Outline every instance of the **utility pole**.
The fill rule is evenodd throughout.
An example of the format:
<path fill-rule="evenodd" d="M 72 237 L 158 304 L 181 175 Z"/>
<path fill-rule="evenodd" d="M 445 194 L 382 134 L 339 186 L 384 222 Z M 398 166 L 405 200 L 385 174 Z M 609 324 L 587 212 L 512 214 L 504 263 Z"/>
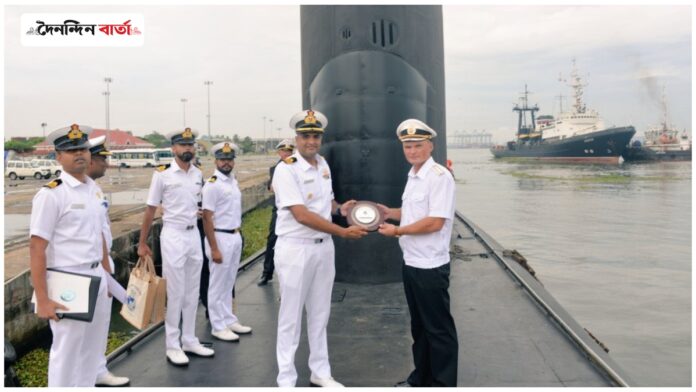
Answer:
<path fill-rule="evenodd" d="M 110 124 L 110 92 L 109 85 L 114 80 L 110 77 L 104 77 L 104 81 L 106 84 L 106 92 L 102 93 L 105 95 L 105 101 L 106 109 L 105 107 L 106 126 L 106 130 L 105 132 L 106 136 L 106 140 L 107 146 L 109 142 Z"/>
<path fill-rule="evenodd" d="M 205 83 L 203 84 L 207 86 L 208 110 L 207 117 L 208 132 L 209 140 L 212 140 L 211 133 L 211 124 L 210 103 L 210 87 L 213 83 L 213 81 L 209 81 L 207 80 L 203 82 Z"/>
<path fill-rule="evenodd" d="M 45 140 L 46 134 L 46 129 L 47 123 L 42 121 L 41 126 L 43 129 L 43 137 Z"/>

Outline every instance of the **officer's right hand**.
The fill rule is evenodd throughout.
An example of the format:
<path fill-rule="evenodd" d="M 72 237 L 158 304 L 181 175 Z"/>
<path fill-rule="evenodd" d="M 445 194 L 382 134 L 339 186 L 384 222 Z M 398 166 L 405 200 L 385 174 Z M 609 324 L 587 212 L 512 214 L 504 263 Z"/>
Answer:
<path fill-rule="evenodd" d="M 49 319 L 57 321 L 59 320 L 58 316 L 56 313 L 56 309 L 69 310 L 68 308 L 63 305 L 52 300 L 48 299 L 43 301 L 37 301 L 37 316 L 42 319 Z"/>
<path fill-rule="evenodd" d="M 152 252 L 148 245 L 144 243 L 140 243 L 138 247 L 137 253 L 139 257 L 149 256 L 152 257 Z"/>
<path fill-rule="evenodd" d="M 343 238 L 352 239 L 358 239 L 367 235 L 367 230 L 364 228 L 356 225 L 352 225 L 344 229 L 343 235 L 342 236 Z"/>
<path fill-rule="evenodd" d="M 218 248 L 214 250 L 211 250 L 212 261 L 218 264 L 221 264 L 222 262 L 222 255 Z"/>

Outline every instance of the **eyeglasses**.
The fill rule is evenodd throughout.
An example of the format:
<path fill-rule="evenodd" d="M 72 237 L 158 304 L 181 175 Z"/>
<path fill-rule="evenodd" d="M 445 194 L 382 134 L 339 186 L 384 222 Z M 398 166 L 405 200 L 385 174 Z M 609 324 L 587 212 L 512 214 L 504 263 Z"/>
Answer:
<path fill-rule="evenodd" d="M 302 133 L 301 135 L 302 139 L 306 140 L 311 139 L 320 140 L 322 137 L 322 135 L 317 133 Z"/>

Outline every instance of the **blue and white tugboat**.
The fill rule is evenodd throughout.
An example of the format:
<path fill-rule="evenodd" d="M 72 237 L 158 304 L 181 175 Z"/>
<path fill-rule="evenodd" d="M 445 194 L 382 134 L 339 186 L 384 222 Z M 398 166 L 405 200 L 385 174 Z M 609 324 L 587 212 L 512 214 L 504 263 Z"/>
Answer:
<path fill-rule="evenodd" d="M 597 163 L 615 164 L 620 162 L 620 158 L 635 132 L 634 126 L 613 127 L 607 128 L 597 111 L 587 108 L 582 98 L 584 85 L 573 62 L 570 85 L 574 93 L 574 103 L 570 111 L 560 113 L 558 120 L 549 115 L 539 116 L 539 122 L 535 118 L 535 112 L 539 110 L 538 106 L 529 107 L 528 102 L 528 92 L 526 88 L 520 103 L 513 108 L 519 115 L 517 138 L 504 145 L 495 146 L 490 150 L 496 158 L 526 158 L 537 160 L 560 162 Z M 531 122 L 527 122 L 527 112 L 530 112 Z"/>

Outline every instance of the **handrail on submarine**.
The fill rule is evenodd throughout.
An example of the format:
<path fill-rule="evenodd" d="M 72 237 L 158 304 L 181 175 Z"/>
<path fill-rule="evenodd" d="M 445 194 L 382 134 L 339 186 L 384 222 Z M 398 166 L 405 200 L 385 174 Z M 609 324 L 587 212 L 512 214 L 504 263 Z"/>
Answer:
<path fill-rule="evenodd" d="M 614 370 L 612 366 L 605 361 L 593 348 L 588 345 L 572 327 L 568 325 L 564 319 L 537 293 L 527 280 L 516 271 L 501 253 L 503 249 L 499 244 L 472 222 L 462 215 L 459 211 L 455 211 L 456 218 L 469 228 L 472 232 L 498 261 L 499 263 L 503 264 L 506 268 L 532 297 L 553 319 L 562 329 L 590 358 L 594 362 L 616 383 L 620 386 L 625 387 L 631 386 L 625 379 Z"/>
<path fill-rule="evenodd" d="M 479 239 L 485 248 L 502 264 L 533 298 L 553 319 L 562 329 L 590 358 L 596 364 L 618 385 L 624 387 L 632 386 L 620 375 L 591 347 L 583 340 L 580 336 L 534 289 L 527 280 L 517 272 L 501 253 L 503 249 L 499 244 L 472 222 L 463 216 L 459 211 L 455 211 L 455 217 L 470 229 L 475 237 Z M 164 321 L 152 325 L 138 334 L 111 353 L 106 358 L 108 364 L 123 354 L 131 351 L 132 347 L 164 326 Z M 248 269 L 261 259 L 266 250 L 262 248 L 240 263 L 238 273 Z"/>

